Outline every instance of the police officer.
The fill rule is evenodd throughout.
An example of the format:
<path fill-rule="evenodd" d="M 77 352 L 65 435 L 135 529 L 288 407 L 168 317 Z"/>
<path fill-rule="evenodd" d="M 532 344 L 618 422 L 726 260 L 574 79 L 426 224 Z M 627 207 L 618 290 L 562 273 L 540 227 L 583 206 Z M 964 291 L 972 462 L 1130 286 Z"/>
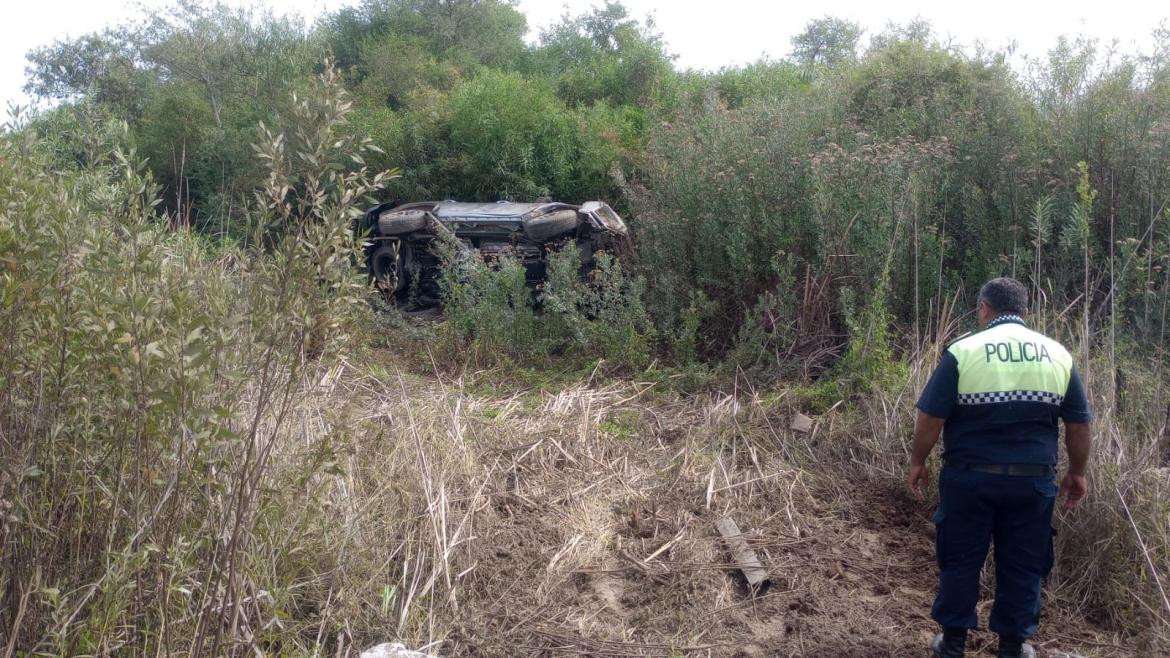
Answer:
<path fill-rule="evenodd" d="M 1068 351 L 1057 342 L 1026 327 L 1027 289 L 1013 278 L 994 278 L 980 289 L 977 312 L 981 330 L 950 345 L 920 396 L 907 484 L 918 500 L 931 476 L 925 462 L 942 432 L 944 437 L 943 465 L 939 477 L 939 505 L 935 513 L 939 590 L 931 614 L 943 629 L 931 645 L 935 658 L 962 658 L 968 629 L 975 628 L 980 574 L 992 541 L 996 568 L 996 593 L 988 627 L 999 635 L 999 658 L 1033 657 L 1034 649 L 1025 641 L 1036 632 L 1041 601 L 1041 582 L 1052 566 L 1052 513 L 1058 489 L 1054 475 L 1058 457 L 1058 420 L 1064 420 L 1068 470 L 1061 483 L 1067 510 L 1078 504 L 1087 494 L 1085 472 L 1090 450 L 1090 413 L 1082 383 Z"/>

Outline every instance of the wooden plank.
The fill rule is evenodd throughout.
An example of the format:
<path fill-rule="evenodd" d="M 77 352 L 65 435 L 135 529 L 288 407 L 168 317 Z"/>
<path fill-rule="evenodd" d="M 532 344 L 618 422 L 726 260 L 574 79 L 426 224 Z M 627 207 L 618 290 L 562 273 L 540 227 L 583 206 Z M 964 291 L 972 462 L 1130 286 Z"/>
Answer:
<path fill-rule="evenodd" d="M 730 517 L 722 517 L 716 525 L 728 547 L 736 565 L 742 572 L 749 585 L 756 594 L 762 593 L 770 583 L 768 572 L 761 564 L 754 550 L 752 550 L 741 533 L 735 521 Z"/>
<path fill-rule="evenodd" d="M 812 418 L 798 412 L 793 418 L 790 427 L 793 431 L 801 433 L 807 433 L 812 430 L 813 422 Z"/>

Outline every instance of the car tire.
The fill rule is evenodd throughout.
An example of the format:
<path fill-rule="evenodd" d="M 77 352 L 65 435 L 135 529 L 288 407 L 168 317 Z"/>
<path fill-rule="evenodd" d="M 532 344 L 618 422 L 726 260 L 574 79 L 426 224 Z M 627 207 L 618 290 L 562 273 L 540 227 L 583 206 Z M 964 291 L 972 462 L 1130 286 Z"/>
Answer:
<path fill-rule="evenodd" d="M 379 289 L 392 294 L 403 288 L 405 284 L 404 274 L 401 270 L 401 265 L 398 245 L 383 244 L 372 251 L 368 258 L 370 276 L 375 282 Z"/>
<path fill-rule="evenodd" d="M 378 220 L 379 234 L 385 236 L 397 236 L 422 230 L 428 226 L 430 214 L 425 211 L 405 211 L 399 212 L 389 211 L 382 214 Z"/>
<path fill-rule="evenodd" d="M 567 209 L 552 212 L 527 220 L 523 226 L 526 237 L 530 240 L 538 242 L 543 242 L 566 233 L 576 230 L 580 223 L 580 218 L 575 210 Z"/>

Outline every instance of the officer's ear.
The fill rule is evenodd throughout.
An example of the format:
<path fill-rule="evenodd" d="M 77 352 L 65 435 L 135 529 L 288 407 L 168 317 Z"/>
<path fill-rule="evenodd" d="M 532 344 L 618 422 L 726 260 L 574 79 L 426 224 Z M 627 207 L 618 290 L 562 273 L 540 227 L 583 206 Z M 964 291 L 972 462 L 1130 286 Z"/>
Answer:
<path fill-rule="evenodd" d="M 977 322 L 981 327 L 991 319 L 988 316 L 992 314 L 990 307 L 985 300 L 981 299 L 977 300 L 976 313 L 976 318 Z"/>

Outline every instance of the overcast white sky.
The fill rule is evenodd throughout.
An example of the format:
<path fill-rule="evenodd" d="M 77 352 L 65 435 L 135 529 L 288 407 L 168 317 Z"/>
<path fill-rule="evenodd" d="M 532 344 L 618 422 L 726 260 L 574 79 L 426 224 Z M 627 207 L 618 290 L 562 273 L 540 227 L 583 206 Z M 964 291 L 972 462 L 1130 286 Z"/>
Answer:
<path fill-rule="evenodd" d="M 1170 5 L 1159 1 L 1117 0 L 1111 2 L 1076 0 L 1055 1 L 1001 0 L 946 2 L 915 0 L 823 0 L 816 2 L 729 0 L 623 0 L 633 15 L 641 18 L 652 12 L 679 66 L 710 69 L 753 61 L 765 53 L 779 58 L 789 52 L 791 38 L 811 20 L 828 14 L 856 20 L 871 34 L 881 31 L 889 21 L 904 23 L 920 16 L 930 21 L 940 36 L 966 46 L 980 41 L 994 48 L 1016 42 L 1018 53 L 1041 57 L 1061 35 L 1087 34 L 1106 42 L 1116 39 L 1123 51 L 1151 50 L 1153 29 L 1170 15 Z M 136 15 L 138 3 L 121 0 L 38 0 L 19 2 L 5 1 L 0 29 L 0 117 L 9 101 L 28 102 L 20 90 L 24 83 L 25 53 L 36 46 L 102 29 Z M 528 17 L 533 36 L 567 10 L 576 15 L 592 6 L 602 4 L 601 0 L 520 0 L 519 7 Z M 273 0 L 263 4 L 279 12 L 296 12 L 310 19 L 358 0 Z M 142 5 L 166 5 L 166 0 L 143 0 Z M 232 4 L 255 4 L 244 0 L 227 0 Z"/>

